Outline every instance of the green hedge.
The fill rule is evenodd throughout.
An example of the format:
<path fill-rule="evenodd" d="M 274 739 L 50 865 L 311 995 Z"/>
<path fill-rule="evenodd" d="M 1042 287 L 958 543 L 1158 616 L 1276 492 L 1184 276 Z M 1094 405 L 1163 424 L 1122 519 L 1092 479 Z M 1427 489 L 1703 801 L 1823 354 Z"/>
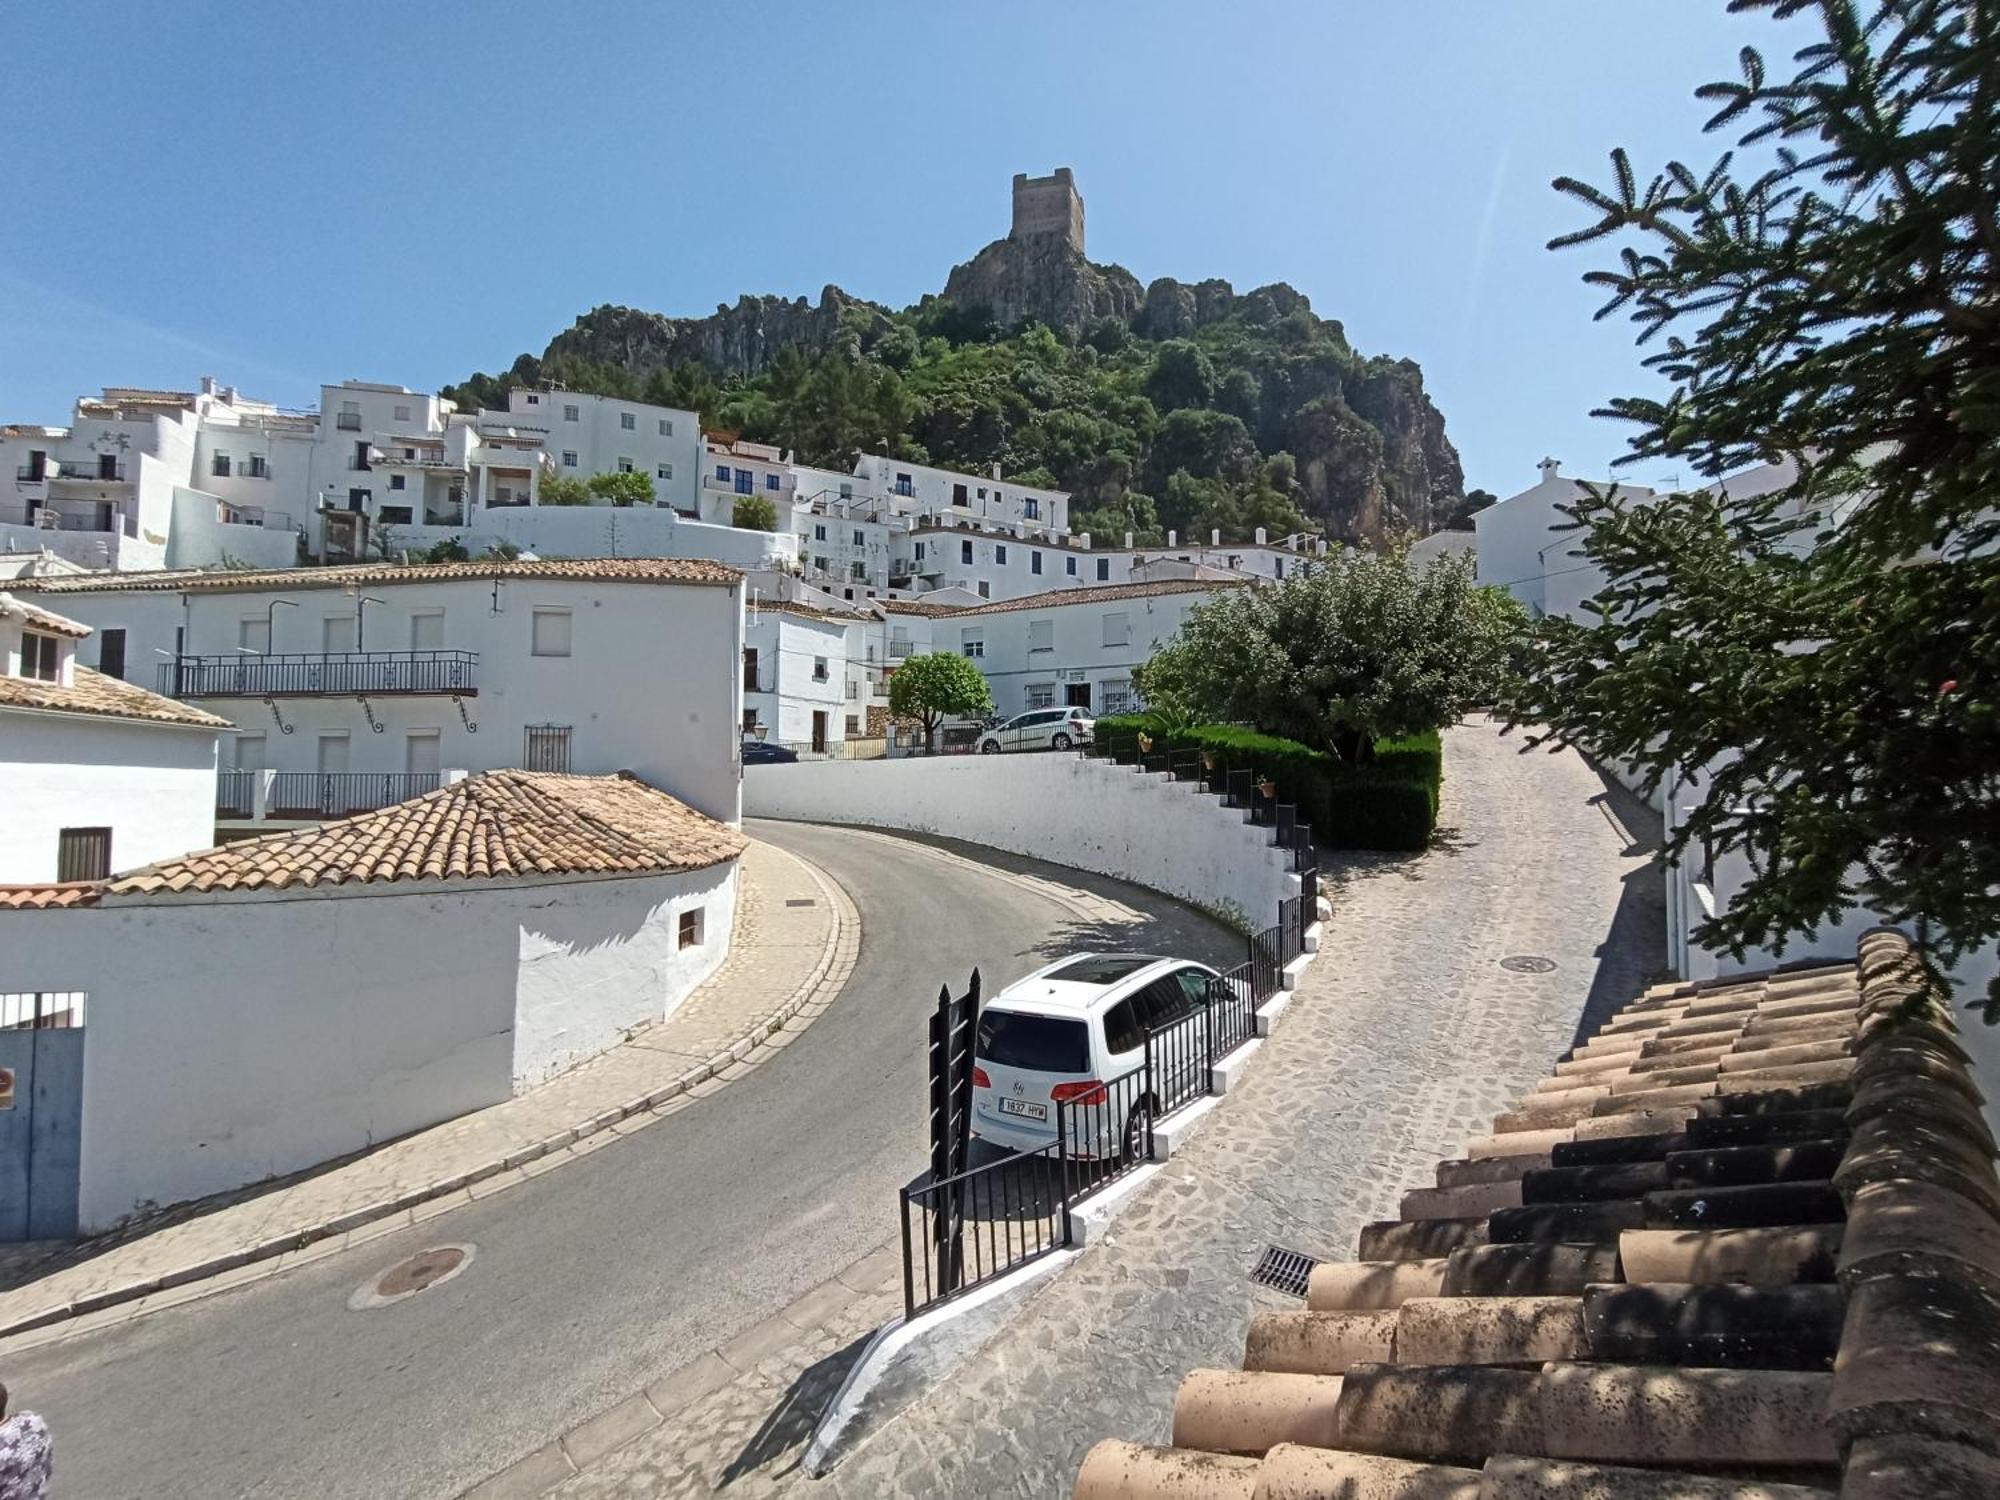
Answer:
<path fill-rule="evenodd" d="M 1146 715 L 1102 716 L 1095 723 L 1098 750 L 1128 762 L 1137 758 L 1137 735 L 1143 731 L 1154 737 L 1154 754 L 1185 749 L 1209 750 L 1230 770 L 1250 770 L 1277 783 L 1280 800 L 1296 804 L 1322 849 L 1420 850 L 1427 847 L 1435 825 L 1442 774 L 1442 741 L 1435 731 L 1377 743 L 1370 763 L 1346 766 L 1331 754 L 1294 741 L 1231 725 L 1198 725 L 1175 732 L 1164 731 Z"/>

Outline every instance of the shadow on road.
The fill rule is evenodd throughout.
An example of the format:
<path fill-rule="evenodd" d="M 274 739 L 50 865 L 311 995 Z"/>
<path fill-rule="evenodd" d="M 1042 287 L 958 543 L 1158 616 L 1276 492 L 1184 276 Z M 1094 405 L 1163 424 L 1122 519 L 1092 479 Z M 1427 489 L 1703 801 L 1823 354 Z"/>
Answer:
<path fill-rule="evenodd" d="M 798 1467 L 798 1454 L 808 1442 L 819 1421 L 872 1336 L 872 1330 L 805 1368 L 787 1387 L 746 1445 L 723 1470 L 717 1487 L 724 1490 L 737 1480 L 762 1470 L 771 1478 L 781 1478 Z M 782 1467 L 770 1467 L 789 1457 Z"/>

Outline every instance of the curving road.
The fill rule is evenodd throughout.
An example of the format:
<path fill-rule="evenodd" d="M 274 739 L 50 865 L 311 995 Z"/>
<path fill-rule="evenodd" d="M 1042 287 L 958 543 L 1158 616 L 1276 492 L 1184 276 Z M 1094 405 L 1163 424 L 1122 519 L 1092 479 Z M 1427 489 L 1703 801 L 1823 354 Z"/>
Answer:
<path fill-rule="evenodd" d="M 893 1195 L 924 1160 L 924 1022 L 942 982 L 958 985 L 977 964 L 991 989 L 1064 952 L 1095 947 L 1167 952 L 1233 964 L 1241 941 L 1189 909 L 1148 891 L 988 851 L 958 850 L 987 863 L 940 859 L 923 843 L 813 825 L 751 824 L 751 832 L 815 861 L 849 892 L 863 920 L 859 961 L 840 999 L 793 1044 L 714 1097 L 563 1167 L 414 1229 L 203 1301 L 10 1358 L 3 1373 L 16 1403 L 42 1411 L 56 1434 L 56 1497 L 451 1497 L 588 1416 L 781 1308 L 893 1233 Z M 350 1312 L 347 1298 L 365 1280 L 426 1245 L 470 1241 L 477 1255 L 461 1276 L 391 1307 Z M 1041 885 L 1046 880 L 1107 895 L 1133 909 L 1137 921 L 1097 926 Z"/>

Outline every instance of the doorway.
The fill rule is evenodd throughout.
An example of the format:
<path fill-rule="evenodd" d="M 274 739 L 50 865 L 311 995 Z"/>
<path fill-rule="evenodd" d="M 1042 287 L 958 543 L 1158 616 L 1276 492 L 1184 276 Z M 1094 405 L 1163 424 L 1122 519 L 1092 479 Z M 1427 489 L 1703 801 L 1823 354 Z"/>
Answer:
<path fill-rule="evenodd" d="M 77 1230 L 85 995 L 71 992 L 31 992 L 0 995 L 0 1242 L 70 1238 Z"/>
<path fill-rule="evenodd" d="M 811 749 L 814 754 L 824 754 L 827 750 L 828 713 L 822 710 L 814 710 L 812 716 L 812 726 Z"/>

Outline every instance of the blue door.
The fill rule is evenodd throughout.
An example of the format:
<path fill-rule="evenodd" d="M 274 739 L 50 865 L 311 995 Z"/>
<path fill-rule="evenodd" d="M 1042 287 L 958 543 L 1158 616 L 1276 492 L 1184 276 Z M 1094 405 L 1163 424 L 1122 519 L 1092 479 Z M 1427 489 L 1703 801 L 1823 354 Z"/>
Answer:
<path fill-rule="evenodd" d="M 0 1242 L 68 1238 L 77 1232 L 84 1041 L 81 995 L 6 995 L 7 1023 L 0 1031 Z"/>

